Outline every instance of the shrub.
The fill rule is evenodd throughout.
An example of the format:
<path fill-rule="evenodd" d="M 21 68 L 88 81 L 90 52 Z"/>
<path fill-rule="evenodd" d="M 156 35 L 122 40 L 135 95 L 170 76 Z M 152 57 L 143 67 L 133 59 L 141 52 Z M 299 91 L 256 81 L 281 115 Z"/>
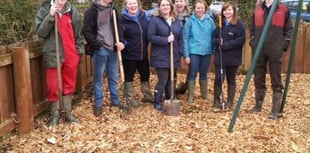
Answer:
<path fill-rule="evenodd" d="M 36 40 L 38 36 L 34 32 L 34 21 L 36 13 L 41 4 L 45 0 L 1 0 L 0 3 L 0 46 L 15 43 L 27 41 Z M 234 0 L 238 5 L 239 9 L 239 13 L 242 19 L 246 22 L 250 20 L 253 10 L 254 4 L 254 0 L 248 1 L 250 0 Z M 76 0 L 70 0 L 70 2 L 77 6 L 80 13 L 83 14 L 86 9 L 91 4 L 92 0 L 87 0 L 87 3 L 81 4 L 76 3 Z M 145 9 L 150 9 L 152 2 L 158 2 L 158 0 L 142 0 L 144 10 Z M 117 9 L 121 9 L 123 0 L 112 0 L 115 4 Z M 209 5 L 212 0 L 206 0 Z M 195 0 L 190 0 L 191 3 Z"/>

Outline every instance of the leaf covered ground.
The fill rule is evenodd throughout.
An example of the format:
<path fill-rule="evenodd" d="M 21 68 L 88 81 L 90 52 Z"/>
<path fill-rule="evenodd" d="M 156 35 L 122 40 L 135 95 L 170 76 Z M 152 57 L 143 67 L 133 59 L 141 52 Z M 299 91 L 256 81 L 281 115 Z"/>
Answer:
<path fill-rule="evenodd" d="M 18 135 L 14 135 L 0 142 L 0 152 L 28 152 L 34 153 L 38 152 L 42 153 L 49 152 L 77 152 L 81 153 L 102 152 L 148 152 L 153 153 L 158 152 L 199 153 L 212 152 L 216 153 L 229 152 L 243 153 L 244 152 L 272 152 L 291 153 L 293 152 L 304 153 L 310 152 L 310 74 L 292 74 L 287 99 L 284 116 L 276 121 L 267 119 L 271 109 L 271 101 L 272 93 L 270 89 L 270 78 L 267 76 L 267 83 L 268 89 L 263 107 L 263 111 L 257 114 L 252 114 L 247 111 L 254 106 L 254 91 L 253 80 L 251 80 L 238 117 L 232 133 L 227 132 L 234 111 L 223 111 L 212 108 L 212 101 L 208 100 L 203 100 L 200 96 L 198 83 L 196 83 L 195 95 L 196 95 L 194 104 L 190 105 L 186 104 L 187 93 L 178 97 L 181 101 L 181 111 L 179 116 L 166 116 L 156 111 L 151 104 L 146 104 L 138 108 L 133 110 L 130 114 L 121 112 L 115 108 L 105 107 L 102 117 L 94 117 L 93 112 L 92 87 L 90 85 L 73 107 L 73 114 L 81 120 L 81 124 L 71 124 L 65 123 L 61 120 L 59 125 L 52 129 L 48 129 L 46 125 L 48 121 L 48 113 L 44 113 L 35 118 L 35 124 L 32 133 L 27 137 L 20 138 Z M 245 75 L 238 75 L 238 86 L 235 100 L 237 101 L 244 83 Z M 214 75 L 209 73 L 209 96 L 212 100 Z M 135 85 L 136 95 L 140 101 L 142 95 L 140 90 L 138 78 L 136 78 Z M 153 88 L 156 83 L 156 75 L 151 74 L 151 84 Z M 179 80 L 185 80 L 185 75 L 178 75 Z M 109 94 L 105 85 L 105 95 Z M 106 98 L 104 103 L 111 103 Z M 223 94 L 226 98 L 227 91 Z M 224 85 L 224 90 L 228 87 Z M 285 74 L 282 79 L 285 80 Z"/>

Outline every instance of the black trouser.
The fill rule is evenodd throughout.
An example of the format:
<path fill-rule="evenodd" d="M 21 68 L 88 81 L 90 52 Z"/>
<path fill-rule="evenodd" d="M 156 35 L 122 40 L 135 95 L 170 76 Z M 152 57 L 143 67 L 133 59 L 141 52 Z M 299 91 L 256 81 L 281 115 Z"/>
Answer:
<path fill-rule="evenodd" d="M 237 71 L 239 66 L 223 66 L 223 76 L 222 80 L 224 83 L 225 77 L 226 75 L 227 81 L 228 86 L 236 86 L 236 77 Z M 221 67 L 218 65 L 216 65 L 215 68 L 215 80 L 214 84 L 215 86 L 219 86 L 223 85 L 221 83 L 221 75 L 220 71 Z"/>
<path fill-rule="evenodd" d="M 147 81 L 147 82 L 149 81 L 150 73 L 150 69 L 148 59 L 145 59 L 141 61 L 130 60 L 126 59 L 123 58 L 123 64 L 125 76 L 125 82 L 132 82 L 134 78 L 134 75 L 137 69 L 140 76 L 140 81 L 142 82 Z"/>
<path fill-rule="evenodd" d="M 281 81 L 282 61 L 282 56 L 276 55 L 269 51 L 262 50 L 258 58 L 256 66 L 254 72 L 254 76 L 255 88 L 258 89 L 262 89 L 266 90 L 266 80 L 267 66 L 267 62 L 271 79 L 272 89 L 275 92 L 282 92 L 283 86 Z"/>
<path fill-rule="evenodd" d="M 171 89 L 170 68 L 156 68 L 157 77 L 158 81 L 155 87 L 155 90 L 162 92 L 165 92 L 166 99 L 170 98 L 171 93 Z M 176 73 L 174 73 L 174 80 L 176 80 Z M 173 71 L 176 72 L 176 69 Z"/>

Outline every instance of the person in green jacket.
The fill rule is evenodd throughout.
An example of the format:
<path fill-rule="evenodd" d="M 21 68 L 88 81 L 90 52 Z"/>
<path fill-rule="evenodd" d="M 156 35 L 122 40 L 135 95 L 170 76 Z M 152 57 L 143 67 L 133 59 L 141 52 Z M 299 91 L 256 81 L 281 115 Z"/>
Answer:
<path fill-rule="evenodd" d="M 60 113 L 60 107 L 59 102 L 62 98 L 63 101 L 63 108 L 65 112 L 65 117 L 66 121 L 79 123 L 79 120 L 72 115 L 71 110 L 72 95 L 75 89 L 76 85 L 77 72 L 81 54 L 84 52 L 84 41 L 81 32 L 82 25 L 77 10 L 66 0 L 52 0 L 43 2 L 35 18 L 35 31 L 43 40 L 43 64 L 45 68 L 45 78 L 47 91 L 47 98 L 50 103 L 50 113 L 51 117 L 48 126 L 53 127 L 59 123 Z M 57 79 L 58 77 L 57 65 L 60 64 L 61 74 L 60 80 Z M 56 53 L 57 49 L 59 51 L 59 59 L 60 63 L 57 64 Z M 58 86 L 58 81 L 61 81 L 61 90 Z M 63 93 L 61 98 L 59 94 L 59 89 Z M 55 31 L 55 26 L 57 26 L 57 34 Z M 58 48 L 55 46 L 59 43 Z"/>

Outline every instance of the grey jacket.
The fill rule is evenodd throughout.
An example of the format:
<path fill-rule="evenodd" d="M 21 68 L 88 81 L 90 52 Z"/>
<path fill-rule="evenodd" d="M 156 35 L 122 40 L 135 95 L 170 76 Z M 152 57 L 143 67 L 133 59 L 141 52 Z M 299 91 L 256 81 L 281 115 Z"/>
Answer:
<path fill-rule="evenodd" d="M 36 15 L 35 22 L 35 31 L 39 36 L 39 37 L 43 38 L 43 65 L 46 67 L 57 67 L 56 51 L 55 34 L 55 17 L 49 15 L 49 12 L 51 5 L 49 1 L 44 1 L 46 2 L 43 2 L 41 7 L 37 13 Z M 66 8 L 70 8 L 70 12 L 72 16 L 72 22 L 74 29 L 75 41 L 78 54 L 83 54 L 84 52 L 84 40 L 81 34 L 82 23 L 79 18 L 79 15 L 75 7 L 71 6 L 72 5 L 68 2 L 67 1 Z M 58 35 L 59 49 L 60 57 L 60 61 L 64 63 L 64 58 L 62 41 L 59 33 Z"/>

